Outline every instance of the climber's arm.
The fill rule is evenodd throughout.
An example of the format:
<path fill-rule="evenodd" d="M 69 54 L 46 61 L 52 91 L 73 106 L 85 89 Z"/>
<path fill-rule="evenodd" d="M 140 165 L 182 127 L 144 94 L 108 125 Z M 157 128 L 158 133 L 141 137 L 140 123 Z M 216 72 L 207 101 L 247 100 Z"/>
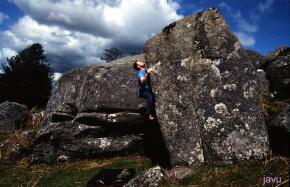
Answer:
<path fill-rule="evenodd" d="M 150 74 L 153 70 L 153 68 L 149 68 L 147 71 L 147 73 L 144 72 L 146 71 L 142 71 L 140 75 L 139 74 L 141 84 L 143 84 L 147 79 Z"/>
<path fill-rule="evenodd" d="M 144 76 L 140 77 L 140 81 L 142 85 L 147 79 L 149 74 L 147 72 Z"/>

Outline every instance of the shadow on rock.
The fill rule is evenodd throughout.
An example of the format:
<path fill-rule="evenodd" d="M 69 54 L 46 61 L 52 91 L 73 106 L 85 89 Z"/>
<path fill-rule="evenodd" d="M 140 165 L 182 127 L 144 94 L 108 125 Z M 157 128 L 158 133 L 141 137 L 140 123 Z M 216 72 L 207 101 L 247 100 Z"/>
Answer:
<path fill-rule="evenodd" d="M 152 161 L 153 166 L 154 165 L 159 165 L 163 167 L 164 168 L 171 168 L 169 152 L 165 144 L 160 128 L 160 126 L 157 120 L 151 121 L 147 120 L 145 129 L 144 134 L 144 147 L 145 155 L 149 157 Z"/>
<path fill-rule="evenodd" d="M 269 127 L 268 128 L 268 133 L 269 137 L 270 145 L 271 148 L 273 153 L 277 155 L 289 157 L 290 155 L 290 143 L 289 145 L 290 139 L 290 132 L 289 132 L 282 127 L 276 126 L 271 126 Z"/>

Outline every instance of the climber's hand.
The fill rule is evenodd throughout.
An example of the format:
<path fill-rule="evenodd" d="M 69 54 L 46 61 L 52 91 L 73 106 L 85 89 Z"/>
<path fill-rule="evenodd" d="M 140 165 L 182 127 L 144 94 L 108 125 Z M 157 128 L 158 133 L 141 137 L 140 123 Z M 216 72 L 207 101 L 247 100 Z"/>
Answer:
<path fill-rule="evenodd" d="M 146 72 L 150 73 L 154 71 L 154 69 L 152 68 L 150 68 L 146 70 L 148 71 Z"/>

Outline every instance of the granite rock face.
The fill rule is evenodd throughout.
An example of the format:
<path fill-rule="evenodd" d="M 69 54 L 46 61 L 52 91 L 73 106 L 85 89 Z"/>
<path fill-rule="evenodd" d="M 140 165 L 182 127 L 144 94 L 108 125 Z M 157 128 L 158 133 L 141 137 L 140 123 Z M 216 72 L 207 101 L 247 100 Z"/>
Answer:
<path fill-rule="evenodd" d="M 131 152 L 129 151 L 140 149 L 142 142 L 142 137 L 138 135 L 144 131 L 145 122 L 143 112 L 145 109 L 145 100 L 137 98 L 135 71 L 132 67 L 133 62 L 139 59 L 144 59 L 144 55 L 136 55 L 111 62 L 107 64 L 101 64 L 79 68 L 66 73 L 60 78 L 47 105 L 45 113 L 46 122 L 42 128 L 37 133 L 34 139 L 33 149 L 29 159 L 34 162 L 46 162 L 50 163 L 59 161 L 63 161 L 82 158 L 93 158 L 104 155 L 110 155 Z"/>
<path fill-rule="evenodd" d="M 0 104 L 0 132 L 2 132 L 9 133 L 21 128 L 24 127 L 28 119 L 29 113 L 28 109 L 26 106 L 15 102 L 10 102 L 6 101 Z"/>
<path fill-rule="evenodd" d="M 171 164 L 191 164 L 195 162 L 209 162 L 227 164 L 239 160 L 254 158 L 258 159 L 264 157 L 268 150 L 268 136 L 261 111 L 260 100 L 262 89 L 258 79 L 257 71 L 246 51 L 242 47 L 236 36 L 230 30 L 221 14 L 215 9 L 211 9 L 186 17 L 165 27 L 165 28 L 145 43 L 145 59 L 149 66 L 155 66 L 155 72 L 151 77 L 154 92 L 156 96 L 156 111 L 166 145 L 170 153 Z"/>

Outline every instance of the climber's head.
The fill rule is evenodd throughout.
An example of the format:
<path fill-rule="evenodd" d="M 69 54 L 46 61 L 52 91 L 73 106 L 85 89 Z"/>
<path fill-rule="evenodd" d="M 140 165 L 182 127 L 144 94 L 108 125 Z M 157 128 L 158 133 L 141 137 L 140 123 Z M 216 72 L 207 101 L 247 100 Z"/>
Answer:
<path fill-rule="evenodd" d="M 136 60 L 133 65 L 133 67 L 136 71 L 141 69 L 145 67 L 145 62 L 141 60 Z"/>

